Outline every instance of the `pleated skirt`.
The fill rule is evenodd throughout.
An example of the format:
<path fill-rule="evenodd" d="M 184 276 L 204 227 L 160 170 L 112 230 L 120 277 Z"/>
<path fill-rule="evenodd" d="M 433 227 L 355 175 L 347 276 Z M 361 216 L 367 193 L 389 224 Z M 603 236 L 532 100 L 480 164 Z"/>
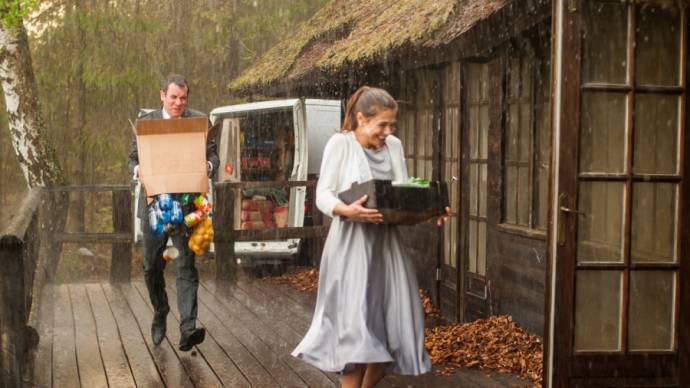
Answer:
<path fill-rule="evenodd" d="M 402 237 L 400 229 L 394 225 L 383 225 L 345 221 L 337 217 L 332 222 L 322 256 L 316 306 L 310 328 L 292 354 L 322 370 L 333 372 L 346 372 L 357 363 L 388 363 L 387 372 L 407 375 L 416 375 L 428 372 L 432 367 L 424 346 L 424 318 L 415 271 L 400 242 Z"/>

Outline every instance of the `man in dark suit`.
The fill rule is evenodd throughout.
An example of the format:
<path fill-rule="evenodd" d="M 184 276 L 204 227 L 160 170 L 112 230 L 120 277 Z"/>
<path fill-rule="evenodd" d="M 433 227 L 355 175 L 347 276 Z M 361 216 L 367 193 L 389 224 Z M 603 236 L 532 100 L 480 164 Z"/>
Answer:
<path fill-rule="evenodd" d="M 165 265 L 163 254 L 169 238 L 180 253 L 175 261 L 178 307 L 180 314 L 180 337 L 179 350 L 187 351 L 204 340 L 205 332 L 204 328 L 196 328 L 197 308 L 198 272 L 195 266 L 195 254 L 187 247 L 190 231 L 183 226 L 182 230 L 175 233 L 154 234 L 149 225 L 148 206 L 142 189 L 136 215 L 143 220 L 144 275 L 151 302 L 155 310 L 151 329 L 153 343 L 157 345 L 164 339 L 166 331 L 166 320 L 169 309 L 163 272 Z M 162 103 L 162 109 L 152 111 L 140 116 L 138 120 L 157 119 L 173 119 L 189 117 L 207 116 L 205 114 L 187 108 L 187 102 L 189 87 L 184 77 L 172 73 L 161 84 L 160 96 Z M 218 168 L 219 162 L 214 138 L 207 139 L 206 156 L 208 167 L 208 177 L 212 176 Z M 138 179 L 139 164 L 136 137 L 133 137 L 129 157 L 129 170 L 134 178 Z M 170 150 L 171 153 L 184 152 L 184 150 Z M 190 209 L 182 209 L 187 213 Z"/>

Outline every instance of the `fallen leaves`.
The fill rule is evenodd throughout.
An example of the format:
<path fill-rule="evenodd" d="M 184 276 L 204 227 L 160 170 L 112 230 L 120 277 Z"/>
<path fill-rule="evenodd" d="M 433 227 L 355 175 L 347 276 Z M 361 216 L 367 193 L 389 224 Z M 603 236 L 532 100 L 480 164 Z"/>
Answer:
<path fill-rule="evenodd" d="M 435 373 L 439 375 L 450 375 L 457 367 L 475 368 L 516 374 L 534 382 L 536 387 L 542 387 L 543 345 L 538 337 L 530 334 L 516 324 L 510 316 L 495 316 L 469 323 L 435 327 L 425 330 L 425 347 L 436 367 Z M 294 270 L 278 277 L 268 279 L 268 281 L 288 285 L 302 292 L 313 292 L 317 290 L 319 273 L 318 267 Z M 437 317 L 441 314 L 433 305 L 428 295 L 421 288 L 419 291 L 426 316 Z"/>
<path fill-rule="evenodd" d="M 419 290 L 421 301 L 422 299 L 423 308 L 426 316 L 432 317 L 436 317 L 440 316 L 440 312 L 437 308 L 436 309 L 432 303 L 430 298 L 425 291 L 425 290 L 420 288 Z"/>
<path fill-rule="evenodd" d="M 302 292 L 315 292 L 318 287 L 319 268 L 309 268 L 307 269 L 301 269 L 293 270 L 280 276 L 272 278 L 267 278 L 269 282 L 274 282 L 280 284 L 287 284 Z"/>
<path fill-rule="evenodd" d="M 542 387 L 543 345 L 539 338 L 528 333 L 517 325 L 510 316 L 495 316 L 469 323 L 435 327 L 425 330 L 425 346 L 434 364 L 440 366 L 435 373 L 442 375 L 450 375 L 454 368 L 461 367 L 496 370 L 500 372 L 517 374 L 534 382 L 535 386 Z"/>

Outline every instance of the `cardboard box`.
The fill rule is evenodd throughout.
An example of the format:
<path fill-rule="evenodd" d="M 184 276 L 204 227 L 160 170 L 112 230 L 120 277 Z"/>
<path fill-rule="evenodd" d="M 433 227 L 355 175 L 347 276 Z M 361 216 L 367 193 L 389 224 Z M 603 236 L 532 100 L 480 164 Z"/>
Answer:
<path fill-rule="evenodd" d="M 350 189 L 339 193 L 339 197 L 343 202 L 350 204 L 365 195 L 369 196 L 363 207 L 378 209 L 383 215 L 384 223 L 395 224 L 414 224 L 428 220 L 435 216 L 445 214 L 445 209 L 448 204 L 448 190 L 445 182 L 431 182 L 428 188 L 403 186 L 394 186 L 390 180 L 371 180 L 360 183 L 353 183 Z"/>
<path fill-rule="evenodd" d="M 208 119 L 204 117 L 174 119 L 146 120 L 137 121 L 136 133 L 138 150 L 139 166 L 139 175 L 147 196 L 151 196 L 163 193 L 208 193 L 208 185 L 206 151 L 206 144 L 208 133 Z"/>

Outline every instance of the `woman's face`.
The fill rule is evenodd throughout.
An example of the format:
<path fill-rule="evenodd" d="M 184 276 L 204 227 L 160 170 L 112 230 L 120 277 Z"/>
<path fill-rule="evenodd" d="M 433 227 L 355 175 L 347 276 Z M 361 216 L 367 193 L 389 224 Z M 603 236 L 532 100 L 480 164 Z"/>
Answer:
<path fill-rule="evenodd" d="M 385 143 L 386 137 L 395 131 L 397 120 L 397 109 L 390 109 L 381 111 L 372 117 L 367 118 L 359 111 L 356 116 L 358 126 L 355 131 L 355 135 L 358 141 L 363 147 L 371 149 L 377 149 L 382 147 Z"/>

